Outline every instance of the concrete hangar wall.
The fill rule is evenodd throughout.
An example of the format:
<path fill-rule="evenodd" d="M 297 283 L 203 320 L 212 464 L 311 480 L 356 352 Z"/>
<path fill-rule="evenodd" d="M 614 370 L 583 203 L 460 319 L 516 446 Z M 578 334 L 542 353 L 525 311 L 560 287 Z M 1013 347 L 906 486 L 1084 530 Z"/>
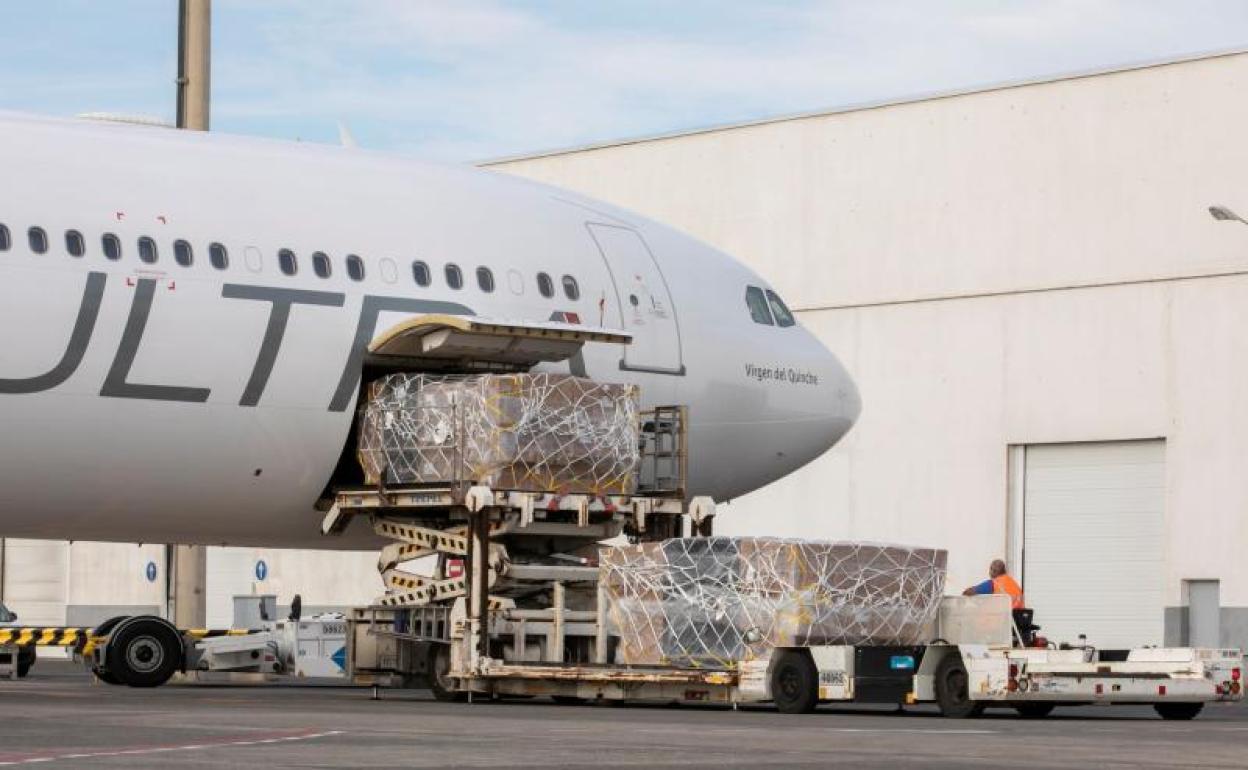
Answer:
<path fill-rule="evenodd" d="M 1211 219 L 1206 207 L 1219 203 L 1248 212 L 1248 53 L 1232 53 L 502 160 L 485 166 L 587 193 L 672 224 L 739 257 L 766 277 L 849 368 L 864 395 L 862 420 L 841 445 L 793 476 L 734 502 L 718 518 L 721 532 L 875 539 L 942 546 L 950 550 L 950 589 L 982 579 L 989 559 L 1005 555 L 1050 639 L 1087 635 L 1093 644 L 1195 643 L 1248 645 L 1248 227 Z"/>

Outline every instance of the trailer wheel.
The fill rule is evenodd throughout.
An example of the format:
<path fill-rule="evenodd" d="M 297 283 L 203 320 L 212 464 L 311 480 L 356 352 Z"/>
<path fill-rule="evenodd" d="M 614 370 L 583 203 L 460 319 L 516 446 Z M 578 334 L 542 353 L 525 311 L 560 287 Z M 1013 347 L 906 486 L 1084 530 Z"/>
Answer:
<path fill-rule="evenodd" d="M 458 702 L 466 700 L 466 693 L 458 691 L 456 680 L 449 676 L 450 666 L 450 646 L 446 644 L 435 644 L 430 646 L 428 666 L 428 679 L 429 687 L 436 700 L 443 702 Z"/>
<path fill-rule="evenodd" d="M 777 652 L 771 664 L 770 681 L 772 699 L 779 712 L 790 714 L 808 713 L 814 710 L 818 700 L 818 672 L 809 654 L 804 651 L 782 650 Z"/>
<path fill-rule="evenodd" d="M 165 683 L 183 664 L 184 649 L 180 633 L 165 620 L 151 616 L 141 616 L 126 620 L 115 628 L 108 643 L 107 660 L 107 670 L 122 683 L 134 687 L 156 687 Z"/>
<path fill-rule="evenodd" d="M 1014 708 L 1022 719 L 1039 719 L 1049 716 L 1055 708 L 1057 704 L 1041 702 L 1034 702 L 1032 703 L 1023 703 L 1015 704 Z"/>
<path fill-rule="evenodd" d="M 1204 703 L 1158 703 L 1153 705 L 1155 710 L 1164 720 L 1190 720 L 1195 718 L 1203 709 Z"/>
<path fill-rule="evenodd" d="M 971 700 L 969 696 L 968 677 L 965 666 L 959 653 L 953 651 L 944 658 L 937 667 L 935 682 L 936 695 L 942 716 L 953 718 L 968 718 L 980 716 L 985 708 L 984 704 Z"/>

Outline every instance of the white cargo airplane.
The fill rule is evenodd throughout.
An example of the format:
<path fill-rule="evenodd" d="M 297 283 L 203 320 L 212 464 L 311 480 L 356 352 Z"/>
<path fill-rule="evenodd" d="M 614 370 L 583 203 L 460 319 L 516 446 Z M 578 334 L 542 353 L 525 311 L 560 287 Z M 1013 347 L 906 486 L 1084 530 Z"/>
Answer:
<path fill-rule="evenodd" d="M 587 343 L 581 355 L 543 368 L 641 385 L 644 404 L 687 404 L 690 409 L 690 490 L 722 501 L 758 488 L 821 455 L 849 430 L 861 409 L 857 390 L 836 357 L 796 322 L 764 280 L 727 255 L 657 223 L 579 195 L 476 169 L 433 165 L 366 151 L 143 127 L 0 115 L 0 467 L 0 536 L 68 539 L 341 548 L 361 546 L 362 537 L 320 538 L 316 507 L 339 467 L 355 457 L 349 442 L 361 384 L 371 374 L 369 344 L 389 329 L 420 314 L 567 323 L 627 332 L 633 344 Z"/>

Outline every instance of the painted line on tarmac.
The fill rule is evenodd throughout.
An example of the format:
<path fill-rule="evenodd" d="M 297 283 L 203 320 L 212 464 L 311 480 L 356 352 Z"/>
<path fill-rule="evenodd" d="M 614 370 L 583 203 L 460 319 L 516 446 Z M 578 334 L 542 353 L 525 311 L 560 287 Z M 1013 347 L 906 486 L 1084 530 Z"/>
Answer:
<path fill-rule="evenodd" d="M 78 752 L 29 756 L 12 759 L 0 759 L 0 766 L 10 766 L 80 759 L 89 759 L 118 756 L 130 756 L 213 749 L 238 746 L 252 746 L 302 741 L 339 735 L 344 731 L 332 730 L 331 731 L 309 732 L 272 737 L 235 740 L 222 739 L 191 744 L 168 746 L 157 746 L 87 752 Z"/>
<path fill-rule="evenodd" d="M 999 734 L 997 730 L 969 729 L 931 729 L 909 728 L 820 728 L 826 732 L 855 733 L 905 733 L 935 735 L 972 735 Z"/>

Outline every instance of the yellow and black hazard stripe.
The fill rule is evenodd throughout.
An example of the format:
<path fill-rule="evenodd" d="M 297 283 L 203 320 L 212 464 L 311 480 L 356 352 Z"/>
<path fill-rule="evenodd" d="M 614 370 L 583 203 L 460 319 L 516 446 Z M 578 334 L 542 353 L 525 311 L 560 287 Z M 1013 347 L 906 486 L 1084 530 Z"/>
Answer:
<path fill-rule="evenodd" d="M 224 636 L 245 636 L 255 632 L 245 629 L 187 629 L 182 631 L 184 635 L 196 640 L 207 638 L 212 638 Z"/>
<path fill-rule="evenodd" d="M 76 646 L 89 636 L 91 629 L 87 628 L 61 627 L 13 627 L 11 628 L 0 628 L 0 646 L 9 645 L 22 647 L 31 646 L 46 646 L 69 647 Z"/>
<path fill-rule="evenodd" d="M 74 647 L 82 655 L 89 656 L 96 646 L 108 639 L 108 634 L 96 637 L 92 635 L 93 628 L 69 627 L 0 627 L 0 646 L 32 647 L 37 646 Z M 190 629 L 182 632 L 188 637 L 195 640 L 224 636 L 244 636 L 254 632 L 243 629 Z"/>

